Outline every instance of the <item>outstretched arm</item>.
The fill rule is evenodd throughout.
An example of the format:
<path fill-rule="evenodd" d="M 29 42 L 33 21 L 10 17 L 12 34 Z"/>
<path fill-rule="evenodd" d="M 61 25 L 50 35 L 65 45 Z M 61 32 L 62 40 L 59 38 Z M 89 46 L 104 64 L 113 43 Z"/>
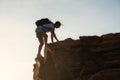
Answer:
<path fill-rule="evenodd" d="M 51 36 L 52 44 L 54 42 L 53 38 L 54 38 L 58 41 L 59 41 L 57 37 L 56 36 L 54 28 L 52 31 L 51 29 Z"/>

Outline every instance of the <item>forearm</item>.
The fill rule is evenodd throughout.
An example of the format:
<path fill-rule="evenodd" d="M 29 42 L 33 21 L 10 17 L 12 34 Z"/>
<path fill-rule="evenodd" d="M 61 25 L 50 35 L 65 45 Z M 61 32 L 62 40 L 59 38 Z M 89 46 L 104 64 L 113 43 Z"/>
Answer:
<path fill-rule="evenodd" d="M 57 38 L 55 33 L 53 29 L 51 32 L 51 36 L 52 44 L 54 42 L 54 38 L 58 41 L 59 41 L 58 38 Z"/>
<path fill-rule="evenodd" d="M 54 34 L 54 38 L 58 41 L 59 41 L 55 33 Z"/>

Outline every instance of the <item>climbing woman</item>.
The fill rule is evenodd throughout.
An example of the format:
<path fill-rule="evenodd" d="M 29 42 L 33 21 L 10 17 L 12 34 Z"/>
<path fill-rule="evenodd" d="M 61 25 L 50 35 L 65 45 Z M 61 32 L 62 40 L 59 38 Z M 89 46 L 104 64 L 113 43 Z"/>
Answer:
<path fill-rule="evenodd" d="M 45 18 L 38 20 L 35 22 L 37 26 L 36 30 L 35 30 L 37 38 L 38 38 L 40 44 L 38 48 L 38 52 L 37 57 L 39 56 L 42 48 L 45 42 L 45 48 L 47 44 L 47 41 L 48 35 L 45 33 L 50 32 L 51 34 L 51 40 L 53 44 L 54 40 L 53 38 L 55 38 L 57 42 L 58 41 L 59 41 L 57 37 L 56 36 L 55 32 L 55 28 L 60 28 L 61 24 L 61 22 L 57 21 L 55 23 L 51 22 L 48 18 Z"/>

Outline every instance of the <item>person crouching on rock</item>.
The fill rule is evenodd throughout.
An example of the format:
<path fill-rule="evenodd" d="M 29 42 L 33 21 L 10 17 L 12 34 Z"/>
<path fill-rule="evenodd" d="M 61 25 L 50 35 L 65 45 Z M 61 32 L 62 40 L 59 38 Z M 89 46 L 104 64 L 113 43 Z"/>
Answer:
<path fill-rule="evenodd" d="M 41 51 L 42 47 L 44 44 L 45 42 L 45 48 L 47 44 L 47 41 L 48 35 L 45 33 L 50 32 L 51 34 L 51 38 L 52 44 L 54 42 L 53 38 L 55 38 L 57 42 L 59 41 L 57 37 L 56 36 L 55 32 L 55 28 L 60 28 L 61 24 L 61 22 L 57 21 L 55 23 L 51 22 L 48 18 L 44 18 L 35 22 L 37 26 L 36 30 L 35 30 L 37 38 L 38 38 L 40 44 L 38 48 L 38 52 L 37 57 L 39 56 Z"/>

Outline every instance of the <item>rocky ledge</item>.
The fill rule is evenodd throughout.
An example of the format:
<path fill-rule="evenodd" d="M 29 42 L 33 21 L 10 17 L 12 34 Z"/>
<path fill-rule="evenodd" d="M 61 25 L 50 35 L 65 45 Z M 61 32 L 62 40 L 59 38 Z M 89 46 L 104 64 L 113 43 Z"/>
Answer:
<path fill-rule="evenodd" d="M 80 36 L 80 39 L 76 40 L 69 38 L 63 41 L 58 42 L 53 44 L 48 44 L 48 48 L 46 52 L 46 58 L 45 58 L 41 56 L 40 55 L 38 59 L 36 59 L 36 63 L 34 65 L 34 71 L 33 69 L 34 74 L 33 76 L 34 80 L 120 80 L 120 33 L 109 33 L 111 34 L 107 34 L 100 36 Z"/>

